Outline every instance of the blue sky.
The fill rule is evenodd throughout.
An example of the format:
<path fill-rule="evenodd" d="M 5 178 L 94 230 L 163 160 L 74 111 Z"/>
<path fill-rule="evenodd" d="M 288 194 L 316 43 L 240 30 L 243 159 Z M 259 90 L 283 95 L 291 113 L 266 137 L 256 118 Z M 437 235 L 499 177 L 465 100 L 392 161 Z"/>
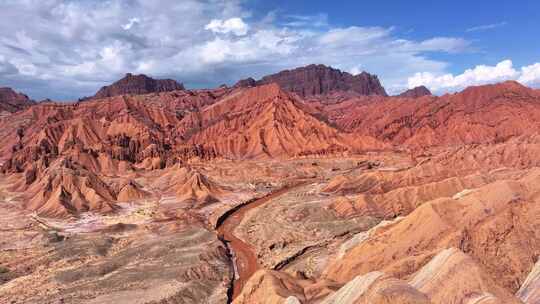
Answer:
<path fill-rule="evenodd" d="M 477 51 L 448 57 L 441 55 L 441 59 L 459 58 L 453 66 L 455 72 L 459 72 L 466 68 L 480 63 L 493 64 L 510 57 L 519 65 L 526 65 L 540 56 L 540 40 L 533 38 L 540 35 L 540 1 L 531 0 L 527 1 L 478 0 L 472 1 L 459 0 L 453 1 L 383 1 L 328 1 L 316 0 L 307 2 L 282 0 L 270 1 L 257 0 L 249 4 L 255 11 L 263 13 L 274 10 L 288 14 L 307 15 L 326 14 L 329 25 L 342 27 L 353 26 L 371 26 L 394 27 L 401 37 L 412 39 L 427 39 L 436 36 L 462 37 L 472 42 Z"/>
<path fill-rule="evenodd" d="M 60 100 L 71 100 L 94 93 L 98 88 L 120 78 L 127 72 L 147 74 L 154 77 L 170 77 L 185 83 L 188 88 L 212 87 L 250 76 L 257 78 L 266 74 L 311 63 L 324 63 L 354 74 L 364 70 L 377 75 L 390 93 L 396 93 L 417 85 L 425 85 L 438 94 L 460 90 L 467 86 L 513 79 L 533 87 L 540 87 L 540 43 L 538 39 L 540 24 L 540 1 L 356 1 L 180 0 L 147 1 L 143 0 L 74 1 L 64 0 L 2 0 L 0 7 L 0 86 L 10 86 L 36 99 L 49 98 Z"/>

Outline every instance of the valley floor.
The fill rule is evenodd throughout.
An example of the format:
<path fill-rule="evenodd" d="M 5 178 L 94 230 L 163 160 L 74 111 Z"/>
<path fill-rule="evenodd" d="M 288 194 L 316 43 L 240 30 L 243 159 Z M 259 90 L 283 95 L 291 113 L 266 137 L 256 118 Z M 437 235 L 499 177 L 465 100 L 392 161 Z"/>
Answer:
<path fill-rule="evenodd" d="M 139 189 L 110 213 L 84 212 L 79 215 L 52 217 L 25 209 L 24 194 L 15 191 L 16 177 L 0 177 L 0 303 L 228 303 L 435 303 L 539 303 L 540 209 L 540 169 L 535 166 L 519 167 L 494 159 L 494 154 L 472 147 L 468 150 L 445 151 L 417 156 L 397 152 L 369 153 L 353 157 L 303 158 L 291 160 L 227 161 L 205 162 L 109 177 L 110 184 L 128 177 Z"/>

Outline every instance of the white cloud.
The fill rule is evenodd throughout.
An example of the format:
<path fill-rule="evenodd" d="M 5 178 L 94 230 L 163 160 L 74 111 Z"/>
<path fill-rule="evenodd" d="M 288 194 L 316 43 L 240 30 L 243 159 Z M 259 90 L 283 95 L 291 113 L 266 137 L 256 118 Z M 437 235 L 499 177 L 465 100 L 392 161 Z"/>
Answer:
<path fill-rule="evenodd" d="M 127 23 L 121 26 L 125 30 L 129 30 L 135 25 L 141 22 L 139 18 L 131 18 L 128 23 Z"/>
<path fill-rule="evenodd" d="M 215 33 L 224 33 L 222 34 L 232 33 L 238 36 L 242 36 L 247 34 L 249 28 L 247 24 L 240 18 L 234 17 L 236 18 L 231 18 L 226 20 L 214 19 L 209 22 L 205 27 L 206 30 L 209 30 Z"/>
<path fill-rule="evenodd" d="M 264 30 L 259 30 L 252 35 L 243 37 L 239 39 L 231 40 L 223 39 L 218 37 L 213 40 L 209 41 L 200 47 L 199 58 L 201 62 L 211 64 L 223 64 L 229 62 L 234 62 L 245 63 L 259 61 L 257 62 L 265 61 L 265 58 L 272 59 L 281 56 L 286 56 L 294 52 L 297 48 L 296 42 L 303 37 L 294 33 L 290 33 L 286 31 Z"/>
<path fill-rule="evenodd" d="M 338 28 L 332 29 L 327 32 L 323 34 L 319 37 L 319 42 L 322 44 L 326 44 L 332 47 L 339 47 L 344 45 L 359 44 L 364 45 L 378 39 L 389 37 L 392 28 L 387 29 L 380 27 L 362 27 L 353 26 L 345 28 Z"/>
<path fill-rule="evenodd" d="M 471 69 L 467 69 L 463 73 L 458 75 L 448 74 L 443 74 L 437 75 L 430 72 L 422 72 L 416 73 L 408 79 L 408 87 L 413 88 L 417 86 L 424 85 L 434 92 L 440 93 L 460 90 L 468 86 L 494 83 L 509 80 L 517 80 L 523 84 L 533 86 L 540 85 L 540 63 L 536 63 L 532 65 L 522 67 L 520 71 L 515 69 L 511 60 L 505 60 L 500 62 L 496 66 L 479 65 Z"/>
<path fill-rule="evenodd" d="M 352 75 L 356 75 L 361 73 L 362 71 L 360 64 L 359 66 L 355 66 L 349 69 L 348 72 L 352 74 Z"/>
<path fill-rule="evenodd" d="M 460 38 L 444 37 L 436 37 L 423 41 L 417 46 L 417 50 L 422 51 L 442 51 L 450 53 L 460 52 L 465 50 L 469 47 L 469 42 L 465 40 Z"/>
<path fill-rule="evenodd" d="M 505 26 L 507 25 L 507 22 L 500 22 L 498 23 L 488 24 L 472 27 L 467 29 L 466 32 L 471 32 L 484 31 L 493 29 Z"/>
<path fill-rule="evenodd" d="M 521 83 L 537 87 L 540 87 L 540 63 L 536 63 L 531 65 L 522 67 L 521 70 L 521 74 L 518 80 Z"/>
<path fill-rule="evenodd" d="M 284 16 L 285 22 L 281 23 L 285 26 L 290 27 L 310 28 L 311 27 L 316 28 L 329 26 L 328 19 L 328 14 L 317 14 L 315 15 L 288 15 Z"/>
<path fill-rule="evenodd" d="M 394 28 L 353 26 L 349 27 L 332 26 L 324 14 L 310 16 L 280 15 L 276 12 L 269 12 L 266 17 L 258 19 L 251 18 L 253 13 L 245 8 L 242 0 L 213 0 L 209 1 L 189 0 L 168 0 L 154 1 L 138 0 L 80 1 L 58 0 L 26 0 L 22 1 L 0 1 L 0 55 L 0 85 L 10 84 L 38 99 L 46 97 L 59 98 L 74 98 L 94 93 L 99 87 L 119 78 L 127 72 L 145 73 L 155 77 L 170 77 L 186 83 L 189 88 L 195 85 L 208 87 L 225 83 L 232 84 L 238 79 L 250 76 L 257 78 L 283 69 L 314 63 L 321 63 L 357 73 L 363 70 L 377 74 L 391 94 L 407 87 L 407 78 L 417 72 L 427 72 L 437 75 L 445 74 L 448 63 L 430 58 L 430 54 L 435 52 L 450 53 L 461 52 L 468 49 L 469 41 L 456 37 L 430 37 L 425 40 L 402 39 Z"/>

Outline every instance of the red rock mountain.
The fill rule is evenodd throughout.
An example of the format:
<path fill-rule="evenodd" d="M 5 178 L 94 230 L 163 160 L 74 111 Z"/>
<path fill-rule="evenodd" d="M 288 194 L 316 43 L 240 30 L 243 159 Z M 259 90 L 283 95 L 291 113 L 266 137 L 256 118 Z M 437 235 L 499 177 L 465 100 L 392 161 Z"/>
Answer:
<path fill-rule="evenodd" d="M 0 303 L 77 302 L 113 303 L 141 298 L 141 303 L 173 303 L 205 301 L 209 303 L 431 303 L 538 303 L 540 278 L 540 195 L 540 92 L 512 82 L 466 88 L 461 93 L 416 98 L 418 91 L 404 97 L 369 95 L 339 89 L 305 98 L 296 92 L 283 90 L 277 83 L 263 84 L 249 79 L 236 87 L 207 90 L 182 90 L 105 97 L 72 104 L 45 102 L 0 116 L 0 227 L 0 248 L 8 254 L 0 254 Z M 216 227 L 217 233 L 207 233 L 196 227 Z M 194 251 L 192 247 L 213 248 L 211 252 Z M 169 237 L 184 239 L 172 247 Z M 221 247 L 211 247 L 221 238 Z"/>
<path fill-rule="evenodd" d="M 319 154 L 328 154 L 369 149 L 381 149 L 383 145 L 369 136 L 358 136 L 341 132 L 310 114 L 313 110 L 283 90 L 276 84 L 268 84 L 249 89 L 235 94 L 198 112 L 194 112 L 189 115 L 181 122 L 179 130 L 182 137 L 186 138 L 189 143 L 204 146 L 222 156 L 236 158 L 277 157 Z"/>
<path fill-rule="evenodd" d="M 119 96 L 97 100 L 91 100 L 75 104 L 43 103 L 11 115 L 0 121 L 0 136 L 4 139 L 0 151 L 0 159 L 12 159 L 6 164 L 12 169 L 23 169 L 37 159 L 44 157 L 49 160 L 56 158 L 64 152 L 76 158 L 82 157 L 90 161 L 87 165 L 98 170 L 111 169 L 118 166 L 118 161 L 138 162 L 144 159 L 155 160 L 159 163 L 160 155 L 168 155 L 174 159 L 173 153 L 167 152 L 174 143 L 170 135 L 176 125 L 189 112 L 213 103 L 227 93 L 229 89 L 217 89 L 215 90 L 180 91 L 131 96 Z M 95 162 L 95 155 L 101 155 L 100 161 Z M 189 153 L 184 150 L 181 154 Z"/>
<path fill-rule="evenodd" d="M 365 72 L 355 75 L 326 66 L 325 65 L 310 65 L 290 70 L 285 70 L 278 73 L 266 76 L 258 81 L 250 78 L 239 81 L 235 86 L 240 87 L 246 87 L 272 83 L 276 83 L 286 91 L 293 92 L 303 97 L 315 95 L 321 95 L 339 91 L 349 91 L 354 92 L 360 95 L 378 95 L 387 96 L 386 91 L 382 86 L 377 76 L 369 74 Z"/>
<path fill-rule="evenodd" d="M 34 104 L 34 101 L 30 100 L 25 94 L 15 92 L 13 89 L 5 87 L 6 88 L 0 88 L 0 112 L 4 112 L 3 111 L 12 113 L 26 108 Z"/>
<path fill-rule="evenodd" d="M 5 161 L 4 171 L 26 171 L 37 159 L 47 163 L 57 158 L 69 157 L 97 170 L 113 171 L 134 166 L 153 168 L 166 166 L 195 157 L 206 159 L 218 157 L 235 158 L 288 157 L 338 153 L 381 149 L 389 144 L 413 149 L 433 146 L 500 142 L 516 136 L 533 134 L 540 126 L 540 94 L 513 81 L 499 84 L 468 88 L 462 92 L 445 96 L 403 100 L 381 96 L 362 96 L 331 104 L 319 104 L 307 103 L 292 94 L 283 91 L 275 84 L 258 86 L 254 88 L 233 90 L 225 88 L 214 90 L 169 92 L 135 96 L 119 96 L 76 104 L 40 104 L 9 116 L 0 121 L 0 132 L 5 144 L 0 147 L 0 154 Z"/>
<path fill-rule="evenodd" d="M 109 212 L 114 210 L 116 202 L 143 198 L 147 193 L 130 180 L 120 185 L 105 183 L 103 177 L 141 170 L 159 169 L 193 158 L 210 158 L 215 156 L 202 147 L 177 140 L 173 136 L 175 128 L 189 111 L 211 104 L 229 92 L 228 88 L 212 90 L 166 92 L 132 96 L 119 96 L 70 104 L 43 103 L 0 119 L 0 135 L 3 139 L 0 151 L 3 172 L 21 177 L 14 190 L 24 191 L 28 202 L 25 207 L 42 215 L 60 217 L 75 215 L 83 211 Z"/>
<path fill-rule="evenodd" d="M 257 81 L 253 78 L 249 77 L 250 78 L 243 79 L 238 81 L 234 86 L 236 88 L 246 88 L 253 87 L 257 85 Z"/>
<path fill-rule="evenodd" d="M 263 85 L 248 89 L 233 89 L 223 88 L 212 90 L 169 92 L 135 96 L 119 96 L 70 105 L 45 103 L 11 115 L 0 121 L 0 134 L 5 144 L 0 147 L 1 158 L 6 160 L 3 171 L 24 171 L 35 161 L 43 158 L 44 162 L 68 156 L 98 170 L 116 170 L 133 166 L 152 168 L 167 166 L 194 157 L 205 159 L 219 157 L 231 158 L 290 157 L 305 155 L 317 155 L 380 149 L 392 145 L 413 149 L 435 146 L 501 142 L 517 136 L 534 134 L 540 127 L 540 94 L 513 81 L 499 84 L 468 88 L 460 93 L 414 99 L 399 99 L 381 96 L 360 96 L 329 104 L 306 102 L 294 95 L 281 90 L 277 84 Z"/>
<path fill-rule="evenodd" d="M 225 88 L 209 91 L 184 91 L 132 96 L 119 96 L 70 104 L 44 103 L 13 114 L 0 121 L 1 134 L 5 140 L 1 152 L 5 161 L 1 171 L 10 174 L 22 173 L 22 180 L 16 189 L 27 192 L 29 201 L 27 208 L 48 216 L 67 216 L 85 211 L 109 212 L 115 210 L 115 202 L 126 199 L 121 189 L 112 189 L 104 183 L 101 177 L 142 170 L 160 169 L 178 164 L 186 164 L 192 160 L 208 160 L 216 158 L 239 159 L 255 159 L 293 157 L 308 155 L 332 155 L 384 148 L 383 144 L 369 136 L 344 133 L 313 116 L 310 109 L 298 99 L 281 90 L 275 83 L 231 92 Z M 139 198 L 145 191 L 130 188 L 128 197 Z M 202 183 L 203 178 L 196 178 L 186 185 L 190 186 Z"/>
<path fill-rule="evenodd" d="M 434 146 L 449 146 L 463 144 L 490 143 L 505 141 L 514 136 L 533 134 L 540 128 L 540 96 L 537 92 L 513 81 L 498 84 L 470 87 L 461 92 L 437 97 L 410 99 L 402 99 L 375 97 L 363 97 L 355 98 L 333 105 L 323 106 L 322 112 L 341 129 L 346 131 L 374 137 L 397 146 L 414 148 Z"/>
<path fill-rule="evenodd" d="M 188 91 L 132 96 L 120 96 L 71 104 L 41 104 L 11 116 L 1 122 L 2 130 L 0 135 L 4 136 L 6 145 L 1 148 L 2 156 L 6 161 L 3 166 L 4 172 L 19 172 L 34 170 L 35 163 L 38 159 L 44 168 L 57 159 L 68 159 L 94 172 L 115 172 L 137 167 L 150 169 L 161 168 L 194 158 L 208 159 L 217 157 L 234 158 L 289 157 L 318 154 L 328 154 L 378 149 L 382 148 L 383 144 L 369 136 L 344 133 L 312 115 L 315 111 L 273 84 L 249 89 L 242 89 L 229 93 L 229 89 L 219 89 L 212 92 L 204 91 Z"/>
<path fill-rule="evenodd" d="M 424 86 L 419 86 L 414 88 L 413 88 L 406 91 L 398 95 L 398 97 L 411 98 L 418 98 L 420 97 L 432 95 L 431 91 Z"/>
<path fill-rule="evenodd" d="M 135 95 L 140 94 L 144 94 L 158 92 L 164 92 L 180 90 L 184 90 L 184 85 L 171 79 L 154 79 L 142 74 L 140 75 L 133 75 L 129 73 L 125 77 L 117 81 L 111 85 L 102 87 L 94 96 L 93 98 L 101 98 L 131 94 Z"/>

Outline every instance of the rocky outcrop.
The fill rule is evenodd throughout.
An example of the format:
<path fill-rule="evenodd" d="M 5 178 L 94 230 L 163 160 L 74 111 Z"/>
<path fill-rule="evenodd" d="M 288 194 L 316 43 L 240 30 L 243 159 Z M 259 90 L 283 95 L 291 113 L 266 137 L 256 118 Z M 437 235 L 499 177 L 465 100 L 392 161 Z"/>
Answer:
<path fill-rule="evenodd" d="M 538 261 L 533 268 L 516 294 L 516 296 L 520 298 L 524 303 L 529 304 L 535 304 L 540 303 L 540 261 Z"/>
<path fill-rule="evenodd" d="M 309 303 L 334 304 L 432 304 L 427 296 L 404 281 L 396 279 L 381 272 L 372 272 L 355 278 L 340 288 L 329 282 L 323 282 L 315 283 L 311 281 L 299 279 L 282 272 L 263 270 L 259 270 L 249 280 L 238 297 L 234 300 L 233 304 L 286 304 Z M 325 289 L 323 297 L 315 296 L 314 291 Z"/>
<path fill-rule="evenodd" d="M 5 111 L 11 113 L 25 109 L 36 103 L 28 98 L 29 97 L 21 93 L 17 93 L 11 88 L 4 87 L 0 89 L 0 113 Z"/>
<path fill-rule="evenodd" d="M 251 277 L 238 296 L 233 302 L 233 304 L 274 304 L 295 303 L 295 301 L 301 301 L 302 304 L 305 299 L 303 293 L 303 289 L 294 278 L 289 275 L 275 271 L 263 270 L 259 270 Z"/>
<path fill-rule="evenodd" d="M 234 86 L 236 88 L 248 88 L 253 87 L 257 85 L 257 81 L 254 79 L 250 77 L 249 78 L 243 79 L 238 81 Z"/>
<path fill-rule="evenodd" d="M 199 172 L 191 170 L 184 176 L 178 176 L 178 182 L 176 182 L 174 186 L 176 195 L 180 201 L 192 201 L 196 203 L 205 204 L 214 203 L 219 201 L 219 198 L 226 194 L 228 192 Z"/>
<path fill-rule="evenodd" d="M 111 85 L 102 87 L 92 98 L 103 98 L 121 95 L 136 95 L 160 92 L 164 92 L 180 90 L 184 90 L 184 85 L 171 79 L 154 79 L 142 74 L 140 75 L 133 75 L 129 73 L 124 77 Z"/>
<path fill-rule="evenodd" d="M 333 294 L 321 302 L 321 304 L 412 304 L 431 304 L 430 299 L 424 294 L 420 292 L 405 282 L 391 277 L 381 272 L 371 272 L 353 279 Z"/>
<path fill-rule="evenodd" d="M 337 198 L 331 206 L 337 213 L 344 216 L 359 215 L 371 215 L 390 219 L 402 215 L 407 215 L 423 203 L 439 197 L 451 197 L 460 193 L 464 194 L 471 189 L 479 187 L 489 183 L 491 177 L 478 174 L 446 178 L 442 175 L 438 175 L 434 181 L 425 180 L 422 184 L 413 185 L 402 184 L 396 189 L 386 182 L 386 178 L 390 179 L 392 175 L 397 179 L 406 178 L 404 174 L 388 174 L 388 177 L 374 172 L 370 172 L 359 176 L 348 176 L 338 175 L 330 180 L 322 190 L 327 193 L 342 194 L 363 193 L 355 196 Z"/>
<path fill-rule="evenodd" d="M 432 95 L 431 91 L 424 86 L 420 86 L 408 90 L 398 95 L 398 97 L 409 98 L 420 98 L 418 97 L 428 96 Z"/>
<path fill-rule="evenodd" d="M 128 303 L 222 303 L 236 299 L 237 303 L 442 303 L 479 304 L 536 303 L 539 278 L 540 172 L 540 94 L 513 82 L 471 88 L 441 97 L 403 98 L 335 91 L 305 100 L 275 84 L 259 84 L 250 80 L 236 87 L 207 90 L 160 92 L 143 95 L 123 95 L 70 104 L 46 102 L 0 117 L 0 161 L 2 165 L 0 184 L 0 246 L 6 253 L 0 255 L 0 302 Z M 217 233 L 195 227 L 216 227 Z"/>
<path fill-rule="evenodd" d="M 274 83 L 278 84 L 284 90 L 295 93 L 303 97 L 315 95 L 323 95 L 338 91 L 350 91 L 360 95 L 377 95 L 386 96 L 386 92 L 380 83 L 379 79 L 374 75 L 365 72 L 355 75 L 322 65 L 311 65 L 290 70 L 285 70 L 278 73 L 266 76 L 256 82 L 251 78 L 245 79 L 238 82 L 235 86 L 240 87 L 249 87 L 259 85 Z"/>
<path fill-rule="evenodd" d="M 415 288 L 424 293 L 435 303 L 519 303 L 519 300 L 496 284 L 472 258 L 455 248 L 450 248 L 442 251 L 438 254 L 427 264 L 410 280 L 410 284 Z M 491 302 L 485 302 L 488 298 Z"/>
<path fill-rule="evenodd" d="M 69 163 L 68 161 L 60 161 L 46 169 L 37 181 L 28 188 L 27 193 L 29 199 L 24 208 L 34 211 L 40 216 L 57 217 L 66 217 L 78 214 L 82 212 L 90 211 L 102 213 L 110 213 L 116 209 L 114 202 L 115 198 L 114 194 L 105 182 L 93 173 Z"/>
<path fill-rule="evenodd" d="M 130 180 L 126 182 L 122 185 L 120 185 L 120 189 L 117 194 L 116 197 L 119 202 L 124 202 L 137 201 L 148 197 L 149 193 L 146 191 L 142 189 L 142 187 L 135 182 Z"/>
<path fill-rule="evenodd" d="M 366 240 L 359 242 L 345 253 L 342 258 L 331 263 L 327 270 L 327 278 L 346 283 L 357 275 L 373 271 L 383 271 L 391 275 L 401 278 L 411 275 L 431 260 L 434 255 L 449 247 L 459 248 L 481 264 L 487 277 L 497 278 L 493 288 L 479 290 L 494 294 L 506 303 L 505 299 L 510 297 L 500 292 L 503 288 L 514 293 L 520 288 L 518 282 L 523 281 L 538 253 L 540 239 L 533 228 L 540 222 L 539 210 L 535 206 L 538 202 L 535 194 L 538 188 L 535 184 L 540 172 L 536 169 L 520 179 L 499 181 L 483 186 L 464 196 L 453 198 L 439 198 L 423 204 L 398 222 L 376 231 Z M 476 281 L 488 283 L 487 279 L 482 277 Z M 458 269 L 471 269 L 471 266 L 458 267 Z M 462 279 L 456 278 L 457 283 Z"/>

